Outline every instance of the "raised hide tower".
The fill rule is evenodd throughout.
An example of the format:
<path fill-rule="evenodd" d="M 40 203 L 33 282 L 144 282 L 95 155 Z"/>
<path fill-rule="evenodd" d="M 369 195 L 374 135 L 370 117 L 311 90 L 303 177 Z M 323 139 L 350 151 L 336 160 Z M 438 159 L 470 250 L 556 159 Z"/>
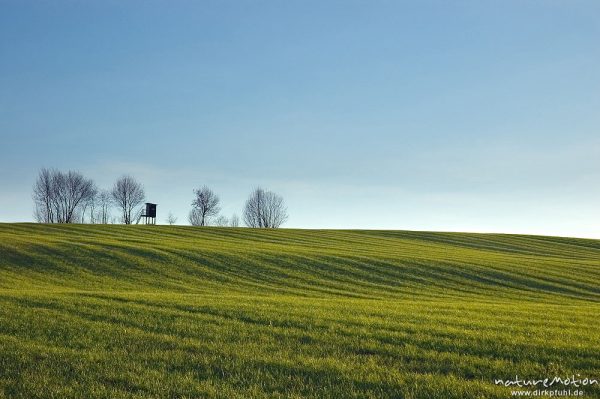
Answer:
<path fill-rule="evenodd" d="M 145 221 L 145 224 L 156 224 L 156 212 L 157 204 L 150 203 L 146 203 L 145 206 L 145 210 L 141 217 L 143 217 Z"/>

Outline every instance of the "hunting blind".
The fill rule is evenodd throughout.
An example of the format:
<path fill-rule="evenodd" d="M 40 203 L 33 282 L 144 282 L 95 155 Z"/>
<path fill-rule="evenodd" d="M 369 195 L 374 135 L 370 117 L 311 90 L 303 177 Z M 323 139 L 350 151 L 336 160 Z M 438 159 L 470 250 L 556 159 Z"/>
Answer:
<path fill-rule="evenodd" d="M 157 204 L 150 203 L 146 203 L 145 206 L 145 211 L 141 216 L 145 218 L 145 224 L 156 224 L 156 210 Z"/>

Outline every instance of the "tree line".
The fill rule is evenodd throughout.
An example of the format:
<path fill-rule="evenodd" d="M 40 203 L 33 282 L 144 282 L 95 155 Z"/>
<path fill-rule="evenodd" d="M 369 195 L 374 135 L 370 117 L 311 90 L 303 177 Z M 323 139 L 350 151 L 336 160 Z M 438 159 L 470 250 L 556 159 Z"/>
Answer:
<path fill-rule="evenodd" d="M 110 190 L 100 190 L 92 180 L 75 171 L 64 172 L 53 169 L 41 169 L 33 187 L 34 217 L 38 223 L 84 223 L 101 224 L 116 223 L 131 224 L 138 223 L 143 212 L 143 204 L 146 198 L 143 186 L 133 176 L 125 175 L 118 179 Z M 274 192 L 258 187 L 251 192 L 242 211 L 242 220 L 247 227 L 258 228 L 277 228 L 287 221 L 288 215 L 283 198 Z M 229 218 L 220 214 L 221 209 L 219 196 L 207 186 L 203 186 L 193 191 L 194 197 L 191 204 L 192 208 L 188 216 L 189 223 L 194 226 L 240 227 L 240 218 L 235 214 Z M 165 222 L 172 225 L 177 223 L 177 218 L 170 212 Z M 116 208 L 118 217 L 112 213 Z"/>

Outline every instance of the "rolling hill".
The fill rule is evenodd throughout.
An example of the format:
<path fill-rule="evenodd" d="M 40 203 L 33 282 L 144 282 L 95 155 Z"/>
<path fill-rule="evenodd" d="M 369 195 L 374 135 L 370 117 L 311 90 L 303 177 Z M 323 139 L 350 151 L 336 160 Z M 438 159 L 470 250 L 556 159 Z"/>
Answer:
<path fill-rule="evenodd" d="M 155 226 L 0 224 L 0 398 L 131 398 L 164 397 L 275 398 L 282 397 L 507 398 L 513 389 L 494 385 L 495 379 L 577 376 L 600 379 L 600 330 L 596 324 L 600 310 L 600 240 L 514 235 L 387 231 L 209 228 Z M 600 385 L 582 387 L 586 397 L 600 397 Z"/>

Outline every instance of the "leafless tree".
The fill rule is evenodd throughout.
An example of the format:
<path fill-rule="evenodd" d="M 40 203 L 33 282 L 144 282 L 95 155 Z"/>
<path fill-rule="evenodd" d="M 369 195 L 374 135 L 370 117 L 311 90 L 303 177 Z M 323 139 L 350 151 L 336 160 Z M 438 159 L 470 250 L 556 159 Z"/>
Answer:
<path fill-rule="evenodd" d="M 33 188 L 33 198 L 35 206 L 35 212 L 34 212 L 36 220 L 40 223 L 56 223 L 56 216 L 54 210 L 54 198 L 53 177 L 54 171 L 45 168 L 40 171 Z"/>
<path fill-rule="evenodd" d="M 193 209 L 191 214 L 190 212 L 190 222 L 192 225 L 203 226 L 207 225 L 210 218 L 217 215 L 220 211 L 219 198 L 213 191 L 206 186 L 204 186 L 194 191 L 196 197 L 192 203 Z M 194 220 L 197 224 L 192 223 L 192 214 L 194 214 Z"/>
<path fill-rule="evenodd" d="M 244 222 L 248 227 L 259 228 L 279 228 L 288 218 L 287 210 L 282 197 L 271 191 L 266 191 L 259 187 L 254 190 L 246 202 L 243 215 Z"/>
<path fill-rule="evenodd" d="M 166 220 L 166 221 L 169 225 L 173 225 L 176 224 L 177 220 L 177 216 L 176 218 L 170 211 Z"/>
<path fill-rule="evenodd" d="M 112 204 L 112 197 L 111 192 L 106 190 L 102 190 L 97 196 L 97 223 L 106 224 L 110 223 L 111 217 L 110 212 Z"/>
<path fill-rule="evenodd" d="M 86 178 L 78 172 L 72 171 L 65 173 L 55 170 L 42 169 L 39 174 L 34 187 L 33 197 L 35 205 L 35 216 L 38 221 L 46 223 L 72 223 L 78 221 L 80 216 L 84 211 L 83 206 L 96 194 L 96 189 L 92 180 Z"/>
<path fill-rule="evenodd" d="M 145 193 L 142 185 L 131 176 L 125 175 L 120 178 L 115 184 L 111 192 L 112 199 L 121 212 L 122 222 L 125 224 L 131 224 L 141 212 L 141 209 L 135 209 L 145 200 Z"/>
<path fill-rule="evenodd" d="M 231 227 L 239 227 L 239 218 L 237 214 L 233 214 L 229 221 L 230 228 Z"/>
<path fill-rule="evenodd" d="M 228 227 L 229 223 L 228 217 L 221 215 L 217 217 L 214 222 L 214 225 L 218 227 Z"/>
<path fill-rule="evenodd" d="M 88 213 L 88 217 L 87 221 L 91 224 L 95 224 L 96 222 L 96 211 L 97 191 L 92 198 L 85 203 L 83 212 L 82 213 L 81 222 L 84 223 L 86 222 L 86 218 L 85 211 L 89 209 Z"/>
<path fill-rule="evenodd" d="M 202 217 L 198 209 L 197 208 L 193 208 L 190 212 L 188 216 L 188 220 L 191 225 L 194 226 L 201 226 Z"/>
<path fill-rule="evenodd" d="M 88 222 L 92 224 L 96 223 L 96 207 L 98 194 L 98 190 L 94 186 L 94 190 L 91 196 L 85 200 L 82 204 L 81 215 L 81 223 L 86 223 L 86 212 L 89 208 L 89 217 Z"/>

